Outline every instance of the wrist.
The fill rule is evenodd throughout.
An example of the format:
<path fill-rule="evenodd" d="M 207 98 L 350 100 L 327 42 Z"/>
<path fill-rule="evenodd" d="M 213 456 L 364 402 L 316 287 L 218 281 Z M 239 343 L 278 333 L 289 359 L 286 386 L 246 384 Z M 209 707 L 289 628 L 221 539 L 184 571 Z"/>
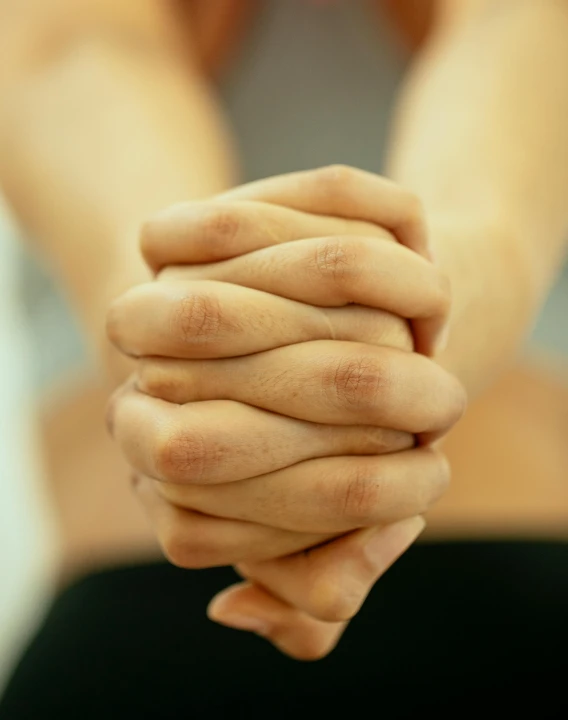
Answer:
<path fill-rule="evenodd" d="M 464 216 L 430 215 L 429 227 L 435 260 L 450 280 L 452 299 L 447 347 L 437 355 L 436 360 L 463 382 L 470 395 L 476 395 L 501 370 L 513 360 L 538 308 L 538 297 L 534 275 L 522 243 L 514 229 L 503 223 Z"/>

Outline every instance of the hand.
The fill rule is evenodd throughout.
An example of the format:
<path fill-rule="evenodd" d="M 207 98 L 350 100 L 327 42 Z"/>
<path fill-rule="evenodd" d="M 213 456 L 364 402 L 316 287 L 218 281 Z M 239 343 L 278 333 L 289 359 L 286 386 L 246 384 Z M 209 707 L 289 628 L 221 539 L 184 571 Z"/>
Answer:
<path fill-rule="evenodd" d="M 174 206 L 145 225 L 142 237 L 142 251 L 150 267 L 157 273 L 164 267 L 179 264 L 201 264 L 225 260 L 274 245 L 311 237 L 317 238 L 351 236 L 397 241 L 427 259 L 432 260 L 422 207 L 417 197 L 388 180 L 366 172 L 342 166 L 332 166 L 317 170 L 288 174 L 244 185 L 218 196 L 210 203 L 187 203 Z M 431 316 L 424 305 L 407 315 L 414 318 L 415 349 L 430 355 L 444 331 L 449 307 L 449 283 L 440 273 L 437 278 L 444 283 L 442 306 Z M 331 247 L 312 261 L 336 283 L 344 278 L 347 263 Z M 398 286 L 397 298 L 404 294 L 405 287 Z M 365 257 L 350 258 L 363 263 Z M 347 298 L 342 304 L 355 302 Z M 350 267 L 357 271 L 356 261 Z"/>
<path fill-rule="evenodd" d="M 275 580 L 307 557 L 299 556 L 252 567 L 251 562 L 322 542 L 338 532 L 421 513 L 445 483 L 447 468 L 432 450 L 418 449 L 389 458 L 327 457 L 409 447 L 412 439 L 380 429 L 381 424 L 415 433 L 442 433 L 461 411 L 462 397 L 457 385 L 436 366 L 416 354 L 323 339 L 328 337 L 412 347 L 406 324 L 390 314 L 344 304 L 354 300 L 411 316 L 444 317 L 448 293 L 433 267 L 408 250 L 393 243 L 393 237 L 371 224 L 312 216 L 271 205 L 244 202 L 224 204 L 178 208 L 173 215 L 154 224 L 146 234 L 146 255 L 154 248 L 179 260 L 234 254 L 235 230 L 242 232 L 250 246 L 267 240 L 286 243 L 225 262 L 182 271 L 193 279 L 190 287 L 171 280 L 134 291 L 114 309 L 109 327 L 116 340 L 134 354 L 206 358 L 241 353 L 238 359 L 195 361 L 145 361 L 140 380 L 143 389 L 177 402 L 229 396 L 237 388 L 236 404 L 203 402 L 175 409 L 183 451 L 169 440 L 159 453 L 168 471 L 174 458 L 174 476 L 161 474 L 152 452 L 157 427 L 174 428 L 172 408 L 130 391 L 121 400 L 122 443 L 134 465 L 149 475 L 169 480 L 201 482 L 208 471 L 200 452 L 212 448 L 216 475 L 206 479 L 224 483 L 213 488 L 144 482 L 146 503 L 160 516 L 180 565 L 250 560 L 243 569 L 281 596 Z M 338 577 L 339 564 L 328 560 L 341 546 L 344 557 L 359 557 L 371 532 L 383 548 L 382 571 L 407 544 L 421 523 L 409 521 L 376 531 L 359 531 L 311 552 L 310 575 L 317 566 Z M 351 583 L 342 583 L 347 592 L 319 592 L 312 582 L 311 600 L 302 602 L 302 583 L 285 582 L 289 602 L 327 620 L 351 616 L 377 575 L 376 565 L 346 603 Z M 225 523 L 226 534 L 212 531 L 214 520 L 193 514 L 194 528 L 202 543 L 182 542 L 189 518 L 179 508 L 246 521 Z M 196 279 L 206 277 L 227 280 L 296 299 L 294 303 L 255 292 Z M 192 427 L 200 427 L 198 476 L 188 466 L 196 445 L 186 441 Z M 221 450 L 208 428 L 218 434 L 214 418 L 222 412 L 227 441 Z M 222 602 L 254 598 L 261 591 L 258 587 L 232 591 Z M 265 414 L 249 406 L 256 405 L 313 423 L 293 426 L 290 419 Z M 411 474 L 429 464 L 430 473 L 420 489 L 413 488 Z M 412 401 L 420 391 L 421 382 L 433 390 L 430 402 L 424 395 L 417 414 Z M 298 618 L 280 637 L 280 645 L 293 654 L 307 654 L 285 643 Z M 258 454 L 258 437 L 266 448 L 285 447 L 286 452 Z M 397 272 L 410 294 L 399 292 L 400 283 L 387 282 Z M 298 301 L 337 306 L 331 310 L 298 305 Z M 326 240 L 296 240 L 311 235 L 337 235 Z M 274 534 L 274 528 L 295 532 L 295 538 Z M 218 385 L 228 375 L 238 381 L 230 387 Z M 180 243 L 179 222 L 184 223 L 185 246 Z M 303 460 L 302 447 L 319 460 Z M 263 328 L 260 348 L 253 330 Z M 144 439 L 145 457 L 139 458 L 140 438 Z M 209 244 L 200 248 L 198 239 L 209 235 Z M 319 340 L 283 347 L 286 343 L 310 340 L 310 336 Z M 377 269 L 386 282 L 376 288 Z M 327 639 L 338 629 L 323 626 Z M 333 446 L 322 446 L 322 432 Z M 258 475 L 240 484 L 229 481 Z M 221 241 L 227 229 L 231 237 L 229 243 Z M 296 272 L 281 272 L 282 263 Z M 304 627 L 303 642 L 312 642 Z M 295 497 L 295 510 L 285 503 Z M 375 502 L 380 487 L 382 502 Z M 196 372 L 201 382 L 196 392 Z M 239 447 L 236 459 L 230 450 Z M 340 237 L 349 229 L 352 237 Z M 293 577 L 303 576 L 298 567 Z"/>

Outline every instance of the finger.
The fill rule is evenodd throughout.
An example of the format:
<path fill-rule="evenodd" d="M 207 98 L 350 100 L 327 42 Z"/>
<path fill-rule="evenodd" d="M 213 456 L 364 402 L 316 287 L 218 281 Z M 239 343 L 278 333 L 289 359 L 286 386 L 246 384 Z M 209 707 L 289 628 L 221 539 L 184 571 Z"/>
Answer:
<path fill-rule="evenodd" d="M 232 586 L 215 596 L 208 608 L 208 615 L 211 620 L 236 629 L 254 632 L 264 637 L 286 654 L 298 660 L 315 660 L 323 658 L 335 648 L 348 623 L 329 623 L 316 620 L 275 597 L 258 585 L 245 582 Z"/>
<path fill-rule="evenodd" d="M 239 403 L 221 400 L 179 405 L 174 405 L 127 388 L 113 397 L 109 414 L 113 434 L 131 466 L 142 473 L 165 482 L 207 484 L 231 482 L 268 473 L 313 457 L 342 454 L 373 454 L 397 450 L 412 443 L 411 435 L 386 430 L 353 426 L 346 428 L 313 424 L 284 417 Z"/>
<path fill-rule="evenodd" d="M 323 336 L 329 333 L 325 317 L 315 308 L 271 295 L 225 283 L 199 281 L 195 282 L 150 283 L 138 286 L 130 290 L 115 302 L 109 311 L 107 328 L 110 339 L 125 353 L 133 356 L 150 355 L 164 355 L 176 357 L 208 357 L 240 355 Z"/>
<path fill-rule="evenodd" d="M 305 553 L 262 563 L 240 564 L 239 571 L 245 576 L 255 578 L 254 582 L 245 582 L 227 589 L 213 598 L 208 608 L 208 615 L 212 620 L 234 628 L 256 632 L 270 641 L 283 652 L 298 659 L 309 660 L 320 659 L 333 650 L 345 629 L 348 621 L 359 609 L 369 591 L 378 578 L 408 547 L 422 531 L 424 524 L 419 517 L 378 530 L 356 532 Z"/>
<path fill-rule="evenodd" d="M 396 242 L 394 236 L 386 230 L 371 223 L 312 214 L 269 203 L 249 201 L 230 202 L 217 199 L 213 202 L 194 202 L 178 203 L 157 214 L 144 224 L 141 233 L 141 250 L 148 265 L 157 273 L 166 266 L 181 264 L 212 263 L 282 243 L 286 243 L 304 238 L 346 234 L 368 236 Z"/>
<path fill-rule="evenodd" d="M 307 551 L 290 556 L 258 563 L 241 563 L 237 569 L 247 579 L 258 584 L 291 606 L 319 620 L 330 622 L 343 622 L 352 618 L 359 610 L 373 585 L 416 539 L 424 529 L 425 523 L 421 517 L 415 517 L 385 527 L 362 530 L 354 532 Z M 215 614 L 217 618 L 229 619 L 217 608 Z M 258 612 L 256 618 L 263 616 Z"/>
<path fill-rule="evenodd" d="M 142 249 L 150 265 L 156 269 L 168 264 L 217 261 L 279 243 L 309 237 L 361 233 L 372 236 L 386 228 L 402 244 L 426 258 L 432 260 L 422 206 L 416 196 L 387 179 L 364 171 L 342 166 L 330 167 L 279 176 L 241 186 L 219 196 L 207 204 L 188 204 L 175 206 L 148 223 L 142 235 Z M 413 320 L 419 352 L 432 354 L 444 333 L 446 325 L 439 317 Z M 281 214 L 275 222 L 265 219 L 278 217 L 258 208 L 264 203 L 283 210 L 304 212 L 305 218 Z M 341 228 L 328 226 L 331 215 L 346 223 Z M 314 214 L 325 220 L 320 227 L 313 227 Z M 357 227 L 350 228 L 350 222 L 357 222 Z"/>
<path fill-rule="evenodd" d="M 314 170 L 295 172 L 257 181 L 237 187 L 216 197 L 218 201 L 259 201 L 283 206 L 305 212 L 369 222 L 385 228 L 393 233 L 401 243 L 425 257 L 430 258 L 428 238 L 422 206 L 416 195 L 402 188 L 386 178 L 361 170 L 340 165 L 334 165 Z"/>
<path fill-rule="evenodd" d="M 189 569 L 234 565 L 245 560 L 259 561 L 287 555 L 328 540 L 330 535 L 305 534 L 295 533 L 261 525 L 212 517 L 180 508 L 167 502 L 156 491 L 157 482 L 137 474 L 134 482 L 135 492 L 141 502 L 166 557 L 175 565 Z"/>
<path fill-rule="evenodd" d="M 444 275 L 434 265 L 402 245 L 391 242 L 381 242 L 375 237 L 334 236 L 312 238 L 270 247 L 222 262 L 202 265 L 167 267 L 159 277 L 163 279 L 193 280 L 206 279 L 233 283 L 312 305 L 331 307 L 355 303 L 384 310 L 407 319 L 428 319 L 430 329 L 445 325 L 450 304 L 449 287 Z M 430 346 L 416 348 L 426 353 L 432 350 Z M 433 343 L 435 335 L 427 339 Z"/>
<path fill-rule="evenodd" d="M 276 204 L 311 213 L 336 216 L 373 223 L 392 232 L 399 242 L 427 259 L 432 260 L 423 206 L 417 196 L 385 178 L 362 170 L 340 165 L 334 165 L 315 170 L 290 173 L 258 181 L 232 189 L 217 197 L 221 202 L 253 200 Z M 432 319 L 414 320 L 413 325 L 418 350 L 430 355 L 434 353 L 445 331 L 446 323 L 438 318 Z"/>
<path fill-rule="evenodd" d="M 110 339 L 124 354 L 136 357 L 145 356 L 158 356 L 178 358 L 217 358 L 247 355 L 275 348 L 316 339 L 334 339 L 379 344 L 386 334 L 383 321 L 387 314 L 366 307 L 350 306 L 329 309 L 314 307 L 259 291 L 222 282 L 208 281 L 151 282 L 129 290 L 111 306 L 107 319 L 107 331 Z"/>
<path fill-rule="evenodd" d="M 146 359 L 138 366 L 137 381 L 140 390 L 153 396 L 180 403 L 202 400 L 224 398 L 252 405 L 287 416 L 317 423 L 344 425 L 374 425 L 416 434 L 445 432 L 462 416 L 465 406 L 465 393 L 460 383 L 443 368 L 423 356 L 391 348 L 356 343 L 326 340 L 302 343 L 244 357 L 219 360 L 187 361 L 160 359 Z"/>
<path fill-rule="evenodd" d="M 171 503 L 207 514 L 238 520 L 261 523 L 287 530 L 305 533 L 344 533 L 359 528 L 391 523 L 426 512 L 447 489 L 450 475 L 448 463 L 441 453 L 431 448 L 420 448 L 377 457 L 354 456 L 323 458 L 311 460 L 256 478 L 213 486 L 193 486 L 163 483 L 156 490 Z"/>

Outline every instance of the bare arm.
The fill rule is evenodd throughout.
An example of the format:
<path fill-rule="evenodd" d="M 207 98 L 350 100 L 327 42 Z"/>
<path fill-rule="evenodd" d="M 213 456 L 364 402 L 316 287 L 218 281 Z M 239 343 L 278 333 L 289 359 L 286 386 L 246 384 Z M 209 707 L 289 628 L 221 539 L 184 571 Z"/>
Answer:
<path fill-rule="evenodd" d="M 47 251 L 78 306 L 96 345 L 104 343 L 104 319 L 109 300 L 128 287 L 145 279 L 147 272 L 138 255 L 138 225 L 150 214 L 174 202 L 209 195 L 233 183 L 228 137 L 213 97 L 197 71 L 188 49 L 186 28 L 177 28 L 166 3 L 155 0 L 133 0 L 117 3 L 104 0 L 29 0 L 20 3 L 0 0 L 0 24 L 6 37 L 0 39 L 0 97 L 3 109 L 0 118 L 0 184 L 27 232 Z"/>
<path fill-rule="evenodd" d="M 465 382 L 470 390 L 476 392 L 511 359 L 541 305 L 561 263 L 568 228 L 568 87 L 565 76 L 568 65 L 568 1 L 558 0 L 442 0 L 436 30 L 409 77 L 396 121 L 390 169 L 394 178 L 415 191 L 424 202 L 430 220 L 435 250 L 452 281 L 454 301 L 452 332 L 442 362 Z"/>

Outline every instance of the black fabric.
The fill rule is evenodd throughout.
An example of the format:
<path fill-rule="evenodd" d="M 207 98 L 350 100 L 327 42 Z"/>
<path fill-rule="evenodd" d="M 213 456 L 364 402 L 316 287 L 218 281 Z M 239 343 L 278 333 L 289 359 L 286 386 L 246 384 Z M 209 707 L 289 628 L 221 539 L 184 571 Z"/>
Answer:
<path fill-rule="evenodd" d="M 184 571 L 164 564 L 110 570 L 85 577 L 61 594 L 17 668 L 0 706 L 0 719 L 181 718 L 307 718 L 367 715 L 377 718 L 568 718 L 568 543 L 467 543 L 416 545 L 382 578 L 337 648 L 328 658 L 310 664 L 291 660 L 254 635 L 220 627 L 205 619 L 204 610 L 211 596 L 236 579 L 231 570 Z"/>

